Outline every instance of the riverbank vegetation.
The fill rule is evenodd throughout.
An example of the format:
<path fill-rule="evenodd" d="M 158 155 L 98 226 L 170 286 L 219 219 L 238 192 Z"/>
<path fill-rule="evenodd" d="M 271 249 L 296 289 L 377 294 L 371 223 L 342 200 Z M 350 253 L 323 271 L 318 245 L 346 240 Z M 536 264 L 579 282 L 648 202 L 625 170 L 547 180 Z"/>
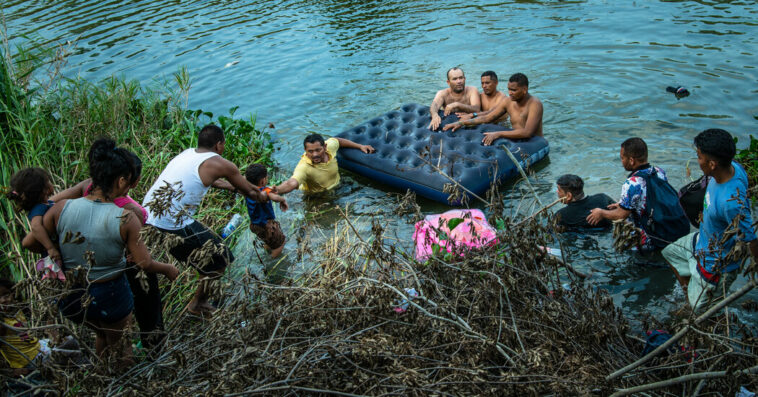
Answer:
<path fill-rule="evenodd" d="M 748 146 L 742 149 L 738 149 L 735 159 L 743 165 L 748 175 L 750 188 L 749 197 L 755 199 L 755 190 L 758 185 L 758 140 L 752 135 L 750 135 Z"/>
<path fill-rule="evenodd" d="M 216 117 L 211 113 L 186 108 L 191 81 L 185 68 L 174 74 L 172 84 L 168 82 L 158 87 L 145 86 L 136 81 L 111 77 L 99 83 L 61 77 L 59 73 L 60 64 L 64 61 L 63 50 L 53 51 L 33 47 L 37 50 L 20 48 L 12 57 L 7 48 L 0 50 L 2 65 L 0 72 L 0 132 L 0 161 L 2 165 L 0 185 L 7 187 L 14 172 L 25 167 L 42 167 L 51 173 L 57 191 L 71 186 L 88 177 L 87 152 L 91 143 L 99 137 L 109 137 L 139 155 L 143 162 L 143 172 L 140 185 L 129 194 L 140 199 L 171 158 L 183 150 L 195 145 L 199 128 L 210 122 L 220 125 L 227 134 L 226 157 L 242 168 L 255 161 L 273 167 L 273 145 L 267 132 L 256 127 L 254 117 L 234 118 L 235 108 L 230 109 L 229 114 Z M 0 260 L 0 273 L 18 280 L 30 274 L 24 268 L 30 268 L 36 256 L 24 251 L 20 243 L 27 230 L 24 214 L 18 212 L 9 200 L 2 200 L 0 210 L 0 249 L 4 254 Z M 211 191 L 199 214 L 200 219 L 213 230 L 219 230 L 230 216 L 239 198 L 224 192 Z"/>
<path fill-rule="evenodd" d="M 664 325 L 645 318 L 645 329 L 667 327 L 676 336 L 671 348 L 653 352 L 654 360 L 638 363 L 645 342 L 605 291 L 594 287 L 567 264 L 568 259 L 549 256 L 540 247 L 554 242 L 554 234 L 538 216 L 523 223 L 506 217 L 496 188 L 487 195 L 492 223 L 500 226 L 496 248 L 456 255 L 436 256 L 424 262 L 416 261 L 411 253 L 401 252 L 376 218 L 352 219 L 344 209 L 332 236 L 317 246 L 308 241 L 308 223 L 301 224 L 297 251 L 312 260 L 310 273 L 275 285 L 246 272 L 206 284 L 221 309 L 209 319 L 187 315 L 183 308 L 197 281 L 192 270 L 180 265 L 182 274 L 175 283 L 163 285 L 167 339 L 163 352 L 149 359 L 136 348 L 139 361 L 126 371 L 110 371 L 86 346 L 92 346 L 91 332 L 61 319 L 51 301 L 63 291 L 54 280 L 41 281 L 32 268 L 34 257 L 19 248 L 26 222 L 7 200 L 3 200 L 0 245 L 4 253 L 2 271 L 20 281 L 15 292 L 30 312 L 28 333 L 48 338 L 50 328 L 79 339 L 92 366 L 40 364 L 31 378 L 13 380 L 2 374 L 5 385 L 64 395 L 268 395 L 273 394 L 400 395 L 603 395 L 669 391 L 678 395 L 737 390 L 742 385 L 755 386 L 756 339 L 736 318 L 717 310 L 705 317 L 685 313 Z M 0 184 L 6 186 L 13 170 L 36 165 L 50 170 L 58 190 L 86 178 L 86 151 L 96 136 L 108 136 L 139 154 L 145 163 L 142 182 L 132 195 L 138 200 L 172 156 L 193 144 L 198 127 L 213 120 L 227 131 L 227 157 L 241 166 L 255 161 L 273 165 L 271 139 L 248 118 L 219 117 L 186 109 L 189 81 L 185 72 L 174 75 L 174 88 L 146 88 L 138 83 L 112 78 L 99 83 L 62 79 L 42 54 L 11 54 L 3 52 L 0 159 L 3 165 Z M 239 211 L 240 199 L 219 191 L 207 197 L 198 216 L 217 231 L 232 211 Z M 397 201 L 397 215 L 412 220 L 420 217 L 413 195 Z M 165 259 L 171 241 L 150 241 L 153 253 Z M 745 271 L 750 280 L 756 280 L 754 265 Z M 41 66 L 52 72 L 40 75 Z"/>

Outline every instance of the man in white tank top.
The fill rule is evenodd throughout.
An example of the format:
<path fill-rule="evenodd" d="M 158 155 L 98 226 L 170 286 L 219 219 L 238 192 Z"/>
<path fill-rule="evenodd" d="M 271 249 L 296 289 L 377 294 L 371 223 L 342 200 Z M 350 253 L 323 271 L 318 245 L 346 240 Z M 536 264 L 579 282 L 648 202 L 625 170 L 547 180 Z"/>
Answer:
<path fill-rule="evenodd" d="M 225 140 L 223 131 L 215 125 L 207 125 L 199 133 L 197 148 L 187 149 L 172 159 L 147 193 L 142 203 L 148 212 L 148 219 L 146 223 L 163 232 L 177 235 L 183 238 L 183 242 L 168 252 L 178 260 L 193 266 L 201 275 L 213 278 L 221 277 L 229 263 L 233 262 L 234 257 L 218 236 L 192 217 L 211 186 L 240 193 L 256 201 L 264 202 L 268 200 L 267 194 L 246 180 L 235 164 L 221 157 L 225 147 Z M 207 302 L 207 294 L 200 285 L 188 307 L 188 312 L 195 314 L 212 312 L 216 309 Z M 188 261 L 193 251 L 201 247 L 210 239 L 216 248 L 210 263 L 202 264 Z"/>

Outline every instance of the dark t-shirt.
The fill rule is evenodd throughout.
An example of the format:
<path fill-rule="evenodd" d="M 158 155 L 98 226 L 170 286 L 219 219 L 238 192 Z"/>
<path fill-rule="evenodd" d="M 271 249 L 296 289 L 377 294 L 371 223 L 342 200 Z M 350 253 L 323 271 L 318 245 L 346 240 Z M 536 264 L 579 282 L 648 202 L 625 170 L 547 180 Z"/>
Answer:
<path fill-rule="evenodd" d="M 596 225 L 591 225 L 585 220 L 592 209 L 597 208 L 605 209 L 609 205 L 615 202 L 611 197 L 603 193 L 599 193 L 591 196 L 586 196 L 580 200 L 569 203 L 567 206 L 561 209 L 556 213 L 558 225 L 576 228 L 605 228 L 610 226 L 610 220 L 604 219 Z"/>
<path fill-rule="evenodd" d="M 249 198 L 246 198 L 246 205 L 251 224 L 258 225 L 265 225 L 271 219 L 275 219 L 275 215 L 272 203 L 270 200 L 264 203 L 259 203 Z M 266 187 L 259 189 L 262 191 L 271 192 L 271 188 Z"/>
<path fill-rule="evenodd" d="M 29 212 L 27 217 L 30 222 L 34 217 L 39 216 L 44 216 L 47 211 L 54 205 L 54 201 L 49 201 L 46 203 L 40 203 L 35 205 Z"/>

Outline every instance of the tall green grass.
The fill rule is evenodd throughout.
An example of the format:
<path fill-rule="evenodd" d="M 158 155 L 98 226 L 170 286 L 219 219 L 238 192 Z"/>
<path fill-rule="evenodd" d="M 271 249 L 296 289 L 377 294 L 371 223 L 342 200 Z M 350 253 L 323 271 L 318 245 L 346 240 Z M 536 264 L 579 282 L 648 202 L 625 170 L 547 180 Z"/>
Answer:
<path fill-rule="evenodd" d="M 738 149 L 735 157 L 745 167 L 749 180 L 749 186 L 755 188 L 758 184 L 758 140 L 753 135 L 749 135 L 749 146 L 743 149 Z M 749 193 L 755 194 L 751 188 Z"/>
<path fill-rule="evenodd" d="M 234 118 L 236 106 L 226 115 L 215 117 L 212 113 L 199 110 L 188 110 L 186 106 L 191 82 L 185 68 L 175 72 L 173 81 L 156 87 L 147 87 L 134 80 L 113 77 L 94 83 L 81 79 L 67 79 L 59 77 L 58 70 L 63 59 L 54 52 L 33 45 L 31 50 L 22 47 L 11 51 L 7 48 L 0 48 L 0 165 L 0 186 L 8 187 L 11 175 L 21 168 L 36 166 L 49 170 L 57 190 L 66 188 L 88 177 L 87 152 L 92 142 L 102 136 L 113 138 L 119 145 L 129 148 L 139 155 L 143 162 L 142 183 L 129 194 L 139 200 L 171 158 L 182 150 L 196 145 L 197 131 L 205 124 L 212 122 L 225 129 L 227 141 L 224 156 L 242 168 L 255 161 L 273 167 L 273 145 L 267 132 L 256 129 L 254 117 Z M 21 248 L 20 242 L 29 229 L 24 215 L 4 196 L 0 201 L 0 275 L 18 280 L 28 274 L 36 257 Z M 197 216 L 210 227 L 218 230 L 241 200 L 225 192 L 211 192 Z"/>

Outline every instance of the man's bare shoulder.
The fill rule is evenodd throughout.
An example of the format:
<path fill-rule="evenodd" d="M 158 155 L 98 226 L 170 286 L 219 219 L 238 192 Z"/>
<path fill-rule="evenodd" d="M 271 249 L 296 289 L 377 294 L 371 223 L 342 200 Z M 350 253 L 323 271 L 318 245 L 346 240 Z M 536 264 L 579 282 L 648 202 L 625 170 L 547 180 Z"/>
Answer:
<path fill-rule="evenodd" d="M 445 89 L 441 89 L 436 92 L 435 97 L 436 98 L 442 97 L 443 98 L 448 97 L 450 94 L 450 89 L 448 88 L 443 88 Z"/>
<path fill-rule="evenodd" d="M 496 101 L 496 105 L 495 106 L 499 108 L 507 109 L 512 105 L 515 103 L 509 96 L 501 93 L 502 94 L 500 98 Z"/>
<path fill-rule="evenodd" d="M 213 156 L 204 161 L 200 166 L 200 171 L 208 170 L 218 175 L 225 175 L 226 173 L 234 171 L 237 168 L 235 164 L 220 155 L 216 155 L 218 156 Z"/>

